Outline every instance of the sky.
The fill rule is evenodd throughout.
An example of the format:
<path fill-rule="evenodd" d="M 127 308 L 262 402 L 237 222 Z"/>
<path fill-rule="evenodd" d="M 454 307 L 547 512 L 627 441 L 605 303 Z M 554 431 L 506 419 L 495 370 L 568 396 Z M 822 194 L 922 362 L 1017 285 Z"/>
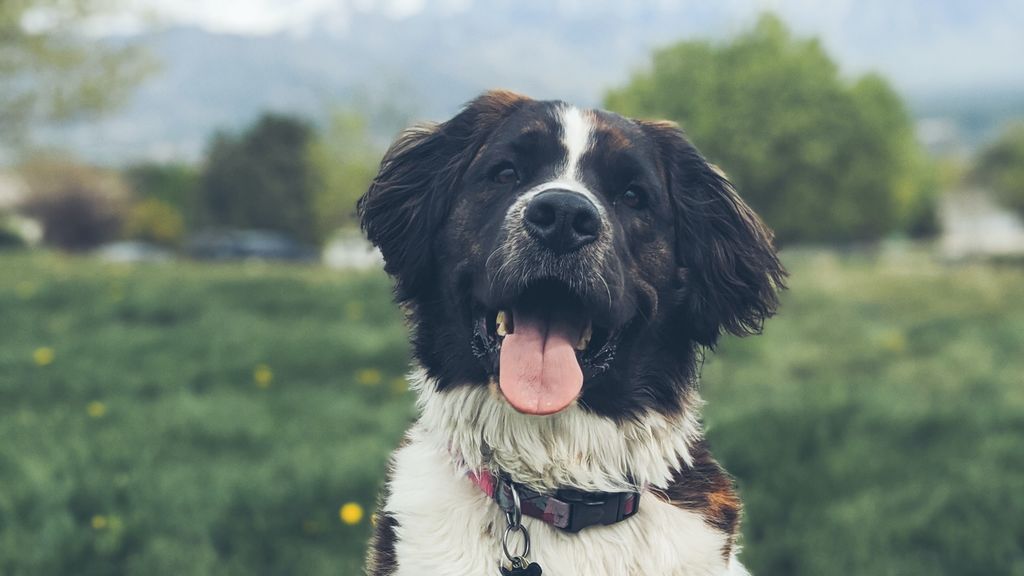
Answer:
<path fill-rule="evenodd" d="M 904 92 L 925 92 L 946 84 L 985 89 L 1010 86 L 1024 89 L 1024 32 L 1024 0 L 717 0 L 640 0 L 661 10 L 685 14 L 688 7 L 709 13 L 726 33 L 742 30 L 762 11 L 770 10 L 780 15 L 798 34 L 819 36 L 847 73 L 858 74 L 874 69 L 891 78 Z M 352 13 L 359 11 L 378 11 L 395 18 L 409 18 L 424 10 L 457 12 L 480 0 L 129 0 L 134 10 L 158 15 L 159 22 L 192 24 L 216 32 L 259 35 L 281 33 L 302 34 L 314 26 L 343 33 Z M 624 0 L 553 0 L 563 12 L 613 15 Z M 138 20 L 127 16 L 107 21 L 107 26 L 129 28 Z"/>

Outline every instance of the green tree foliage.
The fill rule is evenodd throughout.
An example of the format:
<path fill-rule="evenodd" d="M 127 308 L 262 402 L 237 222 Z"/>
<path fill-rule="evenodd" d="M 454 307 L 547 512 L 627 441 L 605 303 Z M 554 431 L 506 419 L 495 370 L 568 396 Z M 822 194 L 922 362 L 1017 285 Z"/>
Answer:
<path fill-rule="evenodd" d="M 1019 123 L 1009 127 L 997 140 L 980 153 L 972 178 L 980 184 L 991 188 L 999 200 L 1006 206 L 1024 217 L 1024 123 Z"/>
<path fill-rule="evenodd" d="M 199 217 L 198 195 L 199 175 L 198 171 L 190 165 L 177 163 L 147 163 L 134 164 L 125 171 L 125 178 L 138 198 L 142 200 L 156 200 L 176 210 L 182 219 L 184 224 L 189 227 L 196 223 Z"/>
<path fill-rule="evenodd" d="M 199 186 L 199 202 L 203 224 L 215 227 L 260 229 L 278 231 L 308 243 L 322 240 L 316 218 L 314 202 L 319 178 L 311 160 L 310 150 L 314 135 L 312 127 L 305 122 L 288 116 L 267 113 L 241 135 L 217 134 L 213 140 Z"/>
<path fill-rule="evenodd" d="M 352 228 L 358 226 L 355 214 L 356 201 L 367 188 L 375 174 L 381 156 L 372 143 L 365 117 L 352 112 L 342 111 L 334 114 L 327 129 L 316 141 L 311 150 L 313 162 L 321 177 L 315 203 L 318 227 L 324 238 L 340 228 Z"/>
<path fill-rule="evenodd" d="M 114 7 L 115 0 L 3 0 L 0 4 L 0 139 L 13 142 L 21 139 L 27 126 L 38 121 L 59 121 L 102 112 L 122 103 L 132 89 L 152 67 L 151 61 L 137 47 L 100 42 L 83 34 L 81 28 L 88 19 Z"/>
<path fill-rule="evenodd" d="M 876 75 L 867 75 L 850 84 L 841 78 L 837 68 L 817 40 L 794 39 L 778 18 L 765 14 L 751 30 L 724 44 L 688 40 L 655 52 L 651 70 L 637 75 L 624 87 L 608 92 L 605 106 L 631 116 L 667 118 L 678 122 L 711 161 L 721 165 L 742 193 L 776 231 L 779 242 L 844 242 L 874 240 L 897 230 L 927 231 L 932 203 L 929 188 L 921 177 L 928 169 L 914 138 L 912 123 L 899 98 L 885 80 Z"/>
<path fill-rule="evenodd" d="M 149 242 L 166 246 L 175 246 L 180 243 L 185 231 L 184 221 L 180 211 L 176 207 L 156 198 L 147 198 L 134 203 L 129 210 L 123 226 L 123 235 L 128 238 Z"/>

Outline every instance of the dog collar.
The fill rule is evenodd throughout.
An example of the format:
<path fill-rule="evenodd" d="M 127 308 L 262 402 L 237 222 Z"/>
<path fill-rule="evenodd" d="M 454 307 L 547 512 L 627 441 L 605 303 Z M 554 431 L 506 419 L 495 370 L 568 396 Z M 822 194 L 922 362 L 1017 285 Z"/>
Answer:
<path fill-rule="evenodd" d="M 594 525 L 610 525 L 627 519 L 636 514 L 639 508 L 640 492 L 586 492 L 573 489 L 559 489 L 553 494 L 540 493 L 510 479 L 507 475 L 492 473 L 486 470 L 471 473 L 467 474 L 473 483 L 496 502 L 507 515 L 515 509 L 517 493 L 522 514 L 538 519 L 566 532 L 573 533 Z"/>

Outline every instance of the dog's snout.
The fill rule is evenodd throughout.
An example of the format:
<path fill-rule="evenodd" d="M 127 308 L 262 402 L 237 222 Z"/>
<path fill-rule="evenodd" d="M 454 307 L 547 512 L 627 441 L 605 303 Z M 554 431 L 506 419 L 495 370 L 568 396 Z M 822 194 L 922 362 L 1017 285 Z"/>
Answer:
<path fill-rule="evenodd" d="M 555 253 L 564 253 L 574 251 L 596 240 L 601 229 L 601 218 L 596 206 L 586 197 L 578 193 L 559 189 L 543 191 L 530 201 L 525 210 L 525 225 L 529 233 Z"/>

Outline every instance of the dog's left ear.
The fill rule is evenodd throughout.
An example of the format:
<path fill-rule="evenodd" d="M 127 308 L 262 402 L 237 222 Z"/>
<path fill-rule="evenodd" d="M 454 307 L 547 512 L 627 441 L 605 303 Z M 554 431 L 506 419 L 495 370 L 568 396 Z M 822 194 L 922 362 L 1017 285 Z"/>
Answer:
<path fill-rule="evenodd" d="M 483 94 L 467 104 L 459 114 L 444 123 L 418 126 L 405 131 L 385 154 L 377 175 L 366 192 L 358 201 L 357 209 L 361 225 L 369 240 L 380 249 L 385 261 L 385 270 L 396 279 L 398 301 L 408 301 L 429 282 L 433 269 L 431 240 L 448 213 L 454 191 L 458 187 L 464 172 L 486 137 L 504 118 L 528 99 L 520 95 L 504 91 L 492 91 Z"/>
<path fill-rule="evenodd" d="M 723 173 L 705 160 L 696 148 L 688 142 L 675 124 L 664 122 L 641 122 L 640 126 L 658 143 L 671 197 L 675 221 L 676 243 L 675 249 L 682 287 L 680 324 L 686 328 L 694 341 L 712 348 L 723 331 L 741 336 L 759 332 L 765 319 L 774 314 L 778 304 L 778 290 L 783 289 L 786 272 L 780 262 L 772 242 L 773 234 L 757 215 L 738 195 Z"/>

